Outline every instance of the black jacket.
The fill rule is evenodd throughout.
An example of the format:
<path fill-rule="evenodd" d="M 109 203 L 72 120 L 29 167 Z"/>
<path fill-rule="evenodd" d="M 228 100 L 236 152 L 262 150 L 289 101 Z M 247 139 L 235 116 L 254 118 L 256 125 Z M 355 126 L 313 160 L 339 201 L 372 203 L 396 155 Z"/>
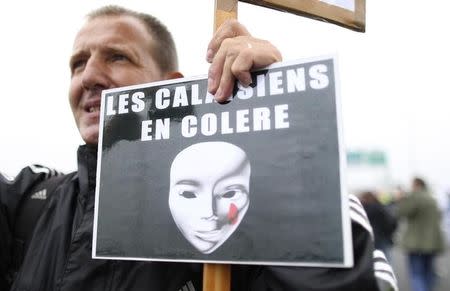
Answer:
<path fill-rule="evenodd" d="M 92 259 L 92 233 L 94 213 L 94 198 L 96 163 L 96 150 L 83 145 L 78 152 L 78 172 L 66 175 L 49 200 L 38 222 L 20 271 L 16 277 L 11 290 L 73 291 L 84 290 L 140 290 L 197 291 L 202 290 L 202 264 L 189 263 L 137 262 Z M 388 290 L 396 282 L 390 267 L 381 256 L 374 256 L 373 241 L 369 226 L 360 219 L 367 220 L 360 204 L 355 200 L 351 203 L 352 213 L 352 226 L 355 266 L 349 269 L 339 268 L 319 268 L 231 265 L 232 290 L 283 290 L 318 291 L 322 290 L 345 291 L 369 291 Z M 8 197 L 21 193 L 11 193 L 11 189 L 19 190 L 12 185 L 23 183 L 19 178 L 8 184 L 2 182 L 1 195 L 1 215 L 14 216 L 8 208 L 13 204 Z M 0 258 L 0 265 L 7 265 L 4 258 Z M 8 241 L 2 235 L 1 242 Z M 359 217 L 354 221 L 355 214 Z M 12 223 L 8 220 L 5 225 Z M 1 223 L 0 227 L 5 228 Z"/>
<path fill-rule="evenodd" d="M 380 249 L 384 247 L 393 245 L 393 236 L 397 226 L 397 221 L 394 215 L 389 211 L 387 207 L 377 201 L 374 202 L 362 204 L 366 212 L 373 229 L 375 241 L 375 247 Z"/>

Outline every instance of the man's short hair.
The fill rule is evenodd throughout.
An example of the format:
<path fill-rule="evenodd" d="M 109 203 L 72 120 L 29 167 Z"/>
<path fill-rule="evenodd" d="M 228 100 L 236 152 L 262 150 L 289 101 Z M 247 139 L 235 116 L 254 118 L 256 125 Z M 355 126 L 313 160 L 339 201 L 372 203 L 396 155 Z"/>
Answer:
<path fill-rule="evenodd" d="M 423 179 L 419 177 L 415 177 L 413 180 L 413 183 L 417 186 L 424 190 L 428 189 L 427 188 L 427 185 L 424 179 Z"/>
<path fill-rule="evenodd" d="M 89 21 L 101 16 L 131 16 L 141 21 L 145 26 L 150 35 L 156 40 L 151 43 L 149 47 L 154 58 L 161 72 L 165 73 L 179 70 L 178 69 L 178 61 L 175 43 L 171 34 L 165 25 L 162 23 L 155 17 L 145 13 L 138 12 L 115 5 L 108 5 L 94 10 L 87 15 L 87 20 Z"/>

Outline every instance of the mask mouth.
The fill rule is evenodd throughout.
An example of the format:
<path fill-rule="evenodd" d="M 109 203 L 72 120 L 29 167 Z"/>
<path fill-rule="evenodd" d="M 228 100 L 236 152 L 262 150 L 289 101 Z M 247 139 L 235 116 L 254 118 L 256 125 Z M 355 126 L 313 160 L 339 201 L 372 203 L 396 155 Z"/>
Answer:
<path fill-rule="evenodd" d="M 203 241 L 209 242 L 213 243 L 219 241 L 222 236 L 222 229 L 215 229 L 217 230 L 203 231 L 194 231 L 194 236 Z"/>

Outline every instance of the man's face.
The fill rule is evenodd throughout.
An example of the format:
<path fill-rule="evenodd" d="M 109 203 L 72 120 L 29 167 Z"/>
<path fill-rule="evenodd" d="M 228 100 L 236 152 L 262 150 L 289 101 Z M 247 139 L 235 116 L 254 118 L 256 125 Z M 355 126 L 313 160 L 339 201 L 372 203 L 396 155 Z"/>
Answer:
<path fill-rule="evenodd" d="M 206 254 L 211 253 L 224 243 L 237 227 L 248 209 L 249 201 L 250 164 L 244 151 L 238 147 L 229 143 L 221 142 L 206 142 L 192 145 L 181 152 L 176 156 L 172 164 L 170 174 L 170 182 L 169 205 L 174 221 L 187 240 L 199 251 Z"/>
<path fill-rule="evenodd" d="M 74 43 L 72 56 L 70 61 L 71 75 L 71 82 L 69 94 L 70 105 L 78 128 L 84 141 L 89 144 L 94 144 L 98 143 L 99 125 L 99 112 L 101 96 L 100 90 L 161 80 L 164 77 L 151 54 L 150 45 L 154 40 L 145 27 L 138 19 L 128 16 L 101 16 L 86 23 L 76 36 Z"/>

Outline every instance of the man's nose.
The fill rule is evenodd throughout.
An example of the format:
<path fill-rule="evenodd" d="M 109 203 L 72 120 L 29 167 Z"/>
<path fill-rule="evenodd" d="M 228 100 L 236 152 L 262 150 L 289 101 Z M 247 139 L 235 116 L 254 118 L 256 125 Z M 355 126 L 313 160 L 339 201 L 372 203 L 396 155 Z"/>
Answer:
<path fill-rule="evenodd" d="M 98 89 L 102 90 L 103 89 L 109 88 L 109 74 L 107 66 L 99 58 L 91 57 L 87 62 L 83 71 L 82 80 L 82 85 L 84 89 L 89 90 Z"/>

